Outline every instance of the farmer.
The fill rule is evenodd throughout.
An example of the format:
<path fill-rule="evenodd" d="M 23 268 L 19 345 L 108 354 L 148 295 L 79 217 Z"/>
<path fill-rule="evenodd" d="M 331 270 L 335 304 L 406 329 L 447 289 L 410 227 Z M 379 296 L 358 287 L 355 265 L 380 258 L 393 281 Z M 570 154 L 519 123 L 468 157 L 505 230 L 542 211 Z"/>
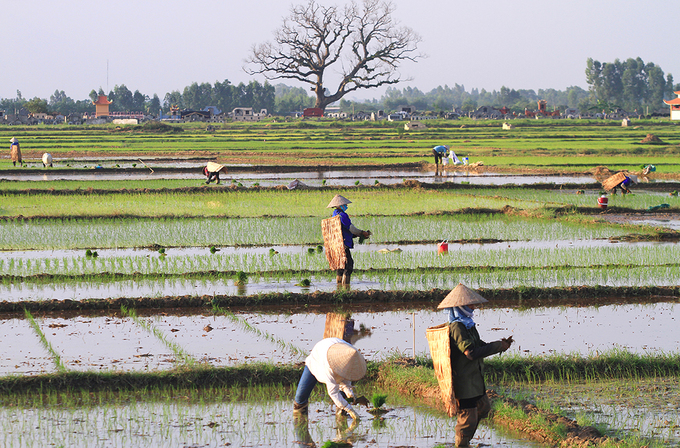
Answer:
<path fill-rule="evenodd" d="M 351 250 L 354 246 L 353 239 L 357 237 L 369 238 L 373 234 L 369 231 L 364 231 L 354 226 L 346 212 L 348 205 L 351 201 L 340 195 L 336 195 L 327 206 L 327 208 L 334 208 L 332 216 L 340 216 L 340 219 L 345 250 L 346 261 L 344 269 L 338 269 L 336 280 L 338 284 L 349 287 L 354 265 L 354 262 L 351 254 Z"/>
<path fill-rule="evenodd" d="M 297 387 L 294 404 L 294 416 L 308 415 L 308 400 L 312 391 L 317 383 L 324 383 L 327 388 L 328 394 L 336 406 L 336 415 L 341 416 L 344 410 L 355 421 L 360 419 L 347 399 L 356 402 L 352 382 L 363 378 L 366 373 L 366 362 L 362 355 L 354 346 L 339 338 L 325 338 L 316 344 L 305 361 L 305 367 Z"/>
<path fill-rule="evenodd" d="M 16 166 L 17 161 L 21 167 L 22 163 L 22 157 L 19 143 L 17 138 L 15 137 L 11 137 L 13 138 L 9 141 L 11 142 L 10 153 L 11 159 L 13 163 L 13 166 Z"/>
<path fill-rule="evenodd" d="M 445 157 L 447 157 L 447 153 L 449 149 L 449 146 L 445 145 L 440 145 L 433 148 L 432 151 L 435 158 L 435 164 L 437 168 L 440 162 L 442 164 L 444 156 Z"/>
<path fill-rule="evenodd" d="M 49 153 L 44 153 L 42 156 L 42 162 L 44 167 L 50 166 L 48 167 L 53 167 L 53 159 L 51 154 Z"/>
<path fill-rule="evenodd" d="M 208 162 L 206 166 L 203 170 L 204 174 L 207 178 L 206 184 L 210 184 L 213 179 L 216 180 L 216 184 L 220 184 L 220 180 L 219 175 L 220 172 L 226 172 L 225 166 L 212 162 Z"/>
<path fill-rule="evenodd" d="M 491 408 L 490 400 L 486 394 L 486 389 L 483 374 L 484 365 L 483 358 L 498 353 L 506 351 L 513 343 L 512 336 L 501 340 L 489 343 L 482 341 L 476 327 L 473 316 L 476 305 L 487 302 L 481 295 L 459 283 L 439 305 L 439 309 L 444 309 L 448 312 L 449 320 L 449 330 L 451 349 L 451 366 L 453 374 L 452 382 L 457 405 L 456 446 L 461 447 L 469 447 L 469 442 L 475 434 L 479 420 L 487 416 Z"/>
<path fill-rule="evenodd" d="M 623 195 L 628 194 L 626 193 L 631 193 L 630 186 L 639 182 L 637 176 L 630 174 L 632 175 L 625 176 L 625 179 L 614 187 L 611 194 L 616 194 L 616 189 L 619 188 L 621 189 Z"/>

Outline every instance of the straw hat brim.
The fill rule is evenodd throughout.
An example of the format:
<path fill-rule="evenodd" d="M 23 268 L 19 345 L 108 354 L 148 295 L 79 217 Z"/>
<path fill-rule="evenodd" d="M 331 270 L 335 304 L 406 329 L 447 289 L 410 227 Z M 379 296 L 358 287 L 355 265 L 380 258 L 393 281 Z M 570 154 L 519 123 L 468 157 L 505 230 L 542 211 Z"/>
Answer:
<path fill-rule="evenodd" d="M 340 206 L 352 203 L 350 200 L 338 194 L 331 201 L 328 205 L 327 208 L 333 208 L 340 207 Z"/>
<path fill-rule="evenodd" d="M 343 378 L 352 381 L 356 381 L 364 377 L 367 369 L 365 360 L 359 351 L 351 345 L 344 343 L 337 343 L 330 346 L 327 353 L 327 359 L 332 371 Z"/>
<path fill-rule="evenodd" d="M 638 177 L 635 175 L 629 175 L 628 177 L 635 183 L 637 184 L 638 182 Z"/>
<path fill-rule="evenodd" d="M 475 291 L 459 283 L 445 298 L 438 306 L 438 309 L 472 305 L 486 303 L 488 301 Z"/>

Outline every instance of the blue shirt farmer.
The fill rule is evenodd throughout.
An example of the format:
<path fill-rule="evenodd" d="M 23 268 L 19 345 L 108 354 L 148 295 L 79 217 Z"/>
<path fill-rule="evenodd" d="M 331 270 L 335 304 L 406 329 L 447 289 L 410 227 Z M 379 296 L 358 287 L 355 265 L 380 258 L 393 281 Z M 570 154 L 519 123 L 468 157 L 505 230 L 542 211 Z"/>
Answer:
<path fill-rule="evenodd" d="M 332 215 L 333 217 L 339 215 L 342 226 L 343 241 L 345 246 L 351 249 L 354 247 L 353 239 L 354 235 L 350 231 L 349 229 L 352 223 L 349 217 L 345 212 L 340 210 L 341 209 L 335 208 Z"/>

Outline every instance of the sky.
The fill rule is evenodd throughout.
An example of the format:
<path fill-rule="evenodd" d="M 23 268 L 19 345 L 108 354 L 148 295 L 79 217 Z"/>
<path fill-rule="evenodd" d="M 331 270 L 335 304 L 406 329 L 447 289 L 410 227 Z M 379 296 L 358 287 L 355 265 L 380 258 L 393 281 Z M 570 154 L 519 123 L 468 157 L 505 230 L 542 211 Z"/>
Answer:
<path fill-rule="evenodd" d="M 263 76 L 249 76 L 242 68 L 253 45 L 273 40 L 273 33 L 289 13 L 291 5 L 307 1 L 271 0 L 244 1 L 226 0 L 63 0 L 5 0 L 2 10 L 5 20 L 0 55 L 4 68 L 0 77 L 0 98 L 16 98 L 18 89 L 24 98 L 49 98 L 58 88 L 75 100 L 86 99 L 92 89 L 110 91 L 118 84 L 150 96 L 157 93 L 162 101 L 165 94 L 194 83 L 266 81 Z M 427 57 L 400 65 L 401 76 L 409 81 L 397 84 L 397 88 L 412 87 L 427 92 L 439 86 L 463 85 L 468 92 L 472 89 L 498 90 L 503 86 L 513 89 L 565 89 L 571 86 L 588 87 L 585 78 L 586 61 L 589 57 L 604 63 L 640 57 L 646 62 L 653 62 L 680 82 L 680 59 L 676 53 L 680 35 L 676 25 L 680 4 L 677 0 L 577 0 L 561 1 L 539 0 L 392 0 L 395 7 L 394 18 L 402 25 L 411 28 L 423 38 L 417 49 Z M 348 95 L 347 99 L 379 99 L 386 89 L 379 88 Z M 346 0 L 317 0 L 321 5 L 344 5 Z M 296 87 L 308 87 L 293 80 L 272 80 Z"/>

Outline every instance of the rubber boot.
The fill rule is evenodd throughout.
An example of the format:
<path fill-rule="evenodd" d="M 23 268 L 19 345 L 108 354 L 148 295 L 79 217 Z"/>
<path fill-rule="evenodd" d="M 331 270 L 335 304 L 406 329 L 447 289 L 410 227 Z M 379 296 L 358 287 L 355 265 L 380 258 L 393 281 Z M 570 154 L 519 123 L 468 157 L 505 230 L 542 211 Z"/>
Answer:
<path fill-rule="evenodd" d="M 307 415 L 308 413 L 308 403 L 303 404 L 299 404 L 295 402 L 294 403 L 293 415 L 296 416 L 300 416 Z"/>
<path fill-rule="evenodd" d="M 455 429 L 455 433 L 456 447 L 470 447 L 469 442 L 473 437 L 476 430 L 478 421 L 477 408 L 470 408 L 468 409 L 460 409 L 457 418 L 457 423 Z"/>

